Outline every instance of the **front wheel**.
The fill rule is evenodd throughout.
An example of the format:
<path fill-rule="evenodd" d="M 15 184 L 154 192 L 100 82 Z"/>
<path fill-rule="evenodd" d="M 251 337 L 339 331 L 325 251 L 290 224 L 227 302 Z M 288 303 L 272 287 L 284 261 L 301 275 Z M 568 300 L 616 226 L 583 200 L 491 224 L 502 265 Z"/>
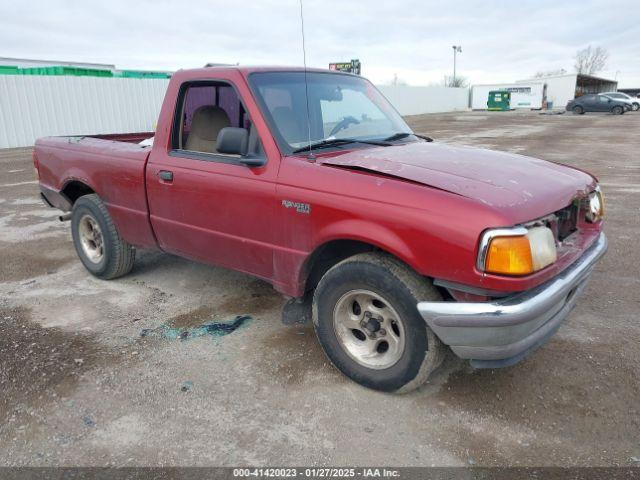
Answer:
<path fill-rule="evenodd" d="M 624 112 L 624 108 L 620 106 L 616 106 L 612 108 L 612 113 L 616 115 L 622 115 Z"/>
<path fill-rule="evenodd" d="M 572 110 L 574 114 L 583 114 L 584 112 L 583 108 L 581 106 L 577 105 L 575 106 L 574 106 Z"/>
<path fill-rule="evenodd" d="M 638 111 L 640 108 L 640 103 L 636 103 L 634 102 L 632 106 L 632 110 L 634 111 Z"/>
<path fill-rule="evenodd" d="M 132 269 L 135 257 L 135 249 L 121 238 L 104 204 L 96 194 L 81 196 L 75 203 L 72 210 L 71 227 L 74 246 L 81 261 L 87 270 L 96 277 L 103 279 L 112 279 L 127 274 Z"/>
<path fill-rule="evenodd" d="M 314 295 L 313 304 L 313 319 L 315 331 L 326 354 L 333 364 L 348 377 L 364 386 L 378 390 L 392 392 L 405 392 L 418 388 L 441 363 L 446 348 L 428 327 L 417 310 L 417 302 L 424 300 L 442 300 L 441 296 L 434 287 L 404 264 L 389 255 L 370 253 L 364 253 L 349 258 L 332 267 L 320 281 Z"/>

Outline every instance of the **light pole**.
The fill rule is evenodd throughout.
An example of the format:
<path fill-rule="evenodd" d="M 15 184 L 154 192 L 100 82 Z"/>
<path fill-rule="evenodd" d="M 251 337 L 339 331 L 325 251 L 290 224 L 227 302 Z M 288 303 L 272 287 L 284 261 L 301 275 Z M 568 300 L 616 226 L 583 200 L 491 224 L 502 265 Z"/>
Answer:
<path fill-rule="evenodd" d="M 461 53 L 462 51 L 461 46 L 454 46 L 456 45 L 452 46 L 454 55 L 453 73 L 453 77 L 452 86 L 455 86 L 456 82 L 456 57 L 457 53 Z"/>

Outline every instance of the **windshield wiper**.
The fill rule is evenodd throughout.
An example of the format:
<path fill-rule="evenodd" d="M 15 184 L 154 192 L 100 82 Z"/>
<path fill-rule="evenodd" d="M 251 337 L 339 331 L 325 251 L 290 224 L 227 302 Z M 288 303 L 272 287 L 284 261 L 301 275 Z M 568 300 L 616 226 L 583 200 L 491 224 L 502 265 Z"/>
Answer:
<path fill-rule="evenodd" d="M 332 139 L 324 139 L 320 141 L 310 144 L 306 146 L 295 149 L 292 153 L 301 153 L 310 150 L 335 146 L 352 143 L 358 143 L 374 145 L 381 146 L 390 146 L 391 144 L 385 140 L 386 141 L 372 140 L 363 140 L 351 138 L 334 138 Z"/>
<path fill-rule="evenodd" d="M 428 142 L 432 142 L 433 140 L 432 138 L 418 134 L 410 132 L 398 132 L 384 139 L 384 141 L 389 142 L 402 139 L 410 136 L 414 136 L 422 139 Z"/>

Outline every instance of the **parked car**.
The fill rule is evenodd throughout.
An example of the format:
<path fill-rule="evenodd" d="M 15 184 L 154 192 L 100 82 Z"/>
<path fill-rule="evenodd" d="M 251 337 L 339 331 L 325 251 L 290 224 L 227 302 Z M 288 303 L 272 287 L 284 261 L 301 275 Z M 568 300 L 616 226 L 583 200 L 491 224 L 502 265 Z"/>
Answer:
<path fill-rule="evenodd" d="M 567 103 L 566 110 L 571 111 L 576 114 L 583 114 L 587 112 L 610 112 L 614 114 L 622 114 L 631 109 L 631 105 L 628 103 L 620 100 L 614 99 L 606 95 L 600 94 L 589 94 L 587 95 L 583 95 L 572 100 Z"/>
<path fill-rule="evenodd" d="M 631 106 L 631 110 L 636 111 L 640 110 L 640 98 L 631 96 L 621 92 L 603 92 L 602 94 L 607 96 L 616 100 L 624 101 L 626 103 L 628 102 Z"/>
<path fill-rule="evenodd" d="M 137 249 L 157 249 L 211 264 L 220 265 L 264 279 L 289 298 L 282 313 L 285 323 L 311 320 L 321 345 L 334 366 L 360 384 L 384 391 L 407 391 L 422 384 L 441 362 L 447 347 L 480 369 L 513 365 L 548 340 L 557 330 L 577 302 L 594 267 L 607 248 L 603 226 L 603 199 L 596 178 L 582 170 L 516 154 L 440 144 L 415 133 L 370 82 L 360 76 L 326 70 L 279 68 L 221 67 L 179 71 L 171 76 L 152 146 L 138 145 L 145 135 L 99 136 L 50 137 L 37 140 L 33 157 L 44 201 L 66 212 L 60 219 L 70 220 L 73 243 L 81 262 L 92 275 L 111 280 L 131 272 Z"/>

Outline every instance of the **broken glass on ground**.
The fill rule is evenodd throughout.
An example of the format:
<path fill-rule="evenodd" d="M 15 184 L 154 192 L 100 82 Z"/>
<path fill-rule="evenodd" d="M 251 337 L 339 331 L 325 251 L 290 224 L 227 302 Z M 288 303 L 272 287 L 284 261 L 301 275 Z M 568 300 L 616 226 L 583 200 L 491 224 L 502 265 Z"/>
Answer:
<path fill-rule="evenodd" d="M 168 339 L 180 339 L 184 340 L 197 337 L 208 336 L 220 337 L 230 334 L 250 321 L 252 317 L 248 315 L 238 315 L 232 320 L 224 322 L 215 321 L 207 322 L 197 326 L 188 328 L 178 328 L 167 325 L 163 325 L 154 329 L 143 329 L 140 334 L 141 337 L 158 337 Z"/>

